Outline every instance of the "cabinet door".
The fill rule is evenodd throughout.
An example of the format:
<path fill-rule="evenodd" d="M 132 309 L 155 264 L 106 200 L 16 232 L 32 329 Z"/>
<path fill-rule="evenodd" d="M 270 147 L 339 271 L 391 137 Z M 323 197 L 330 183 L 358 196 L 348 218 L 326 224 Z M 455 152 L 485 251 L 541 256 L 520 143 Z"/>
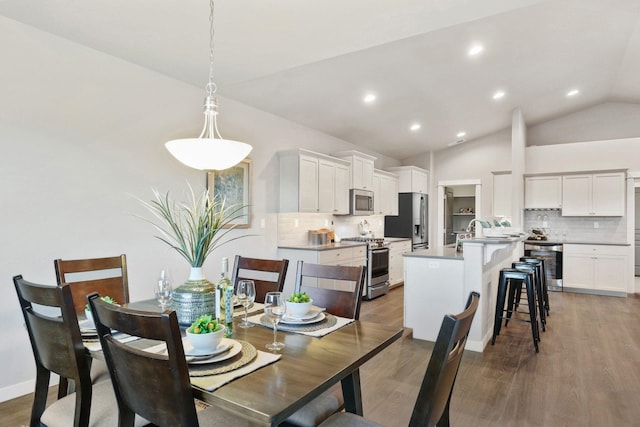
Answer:
<path fill-rule="evenodd" d="M 336 164 L 335 171 L 335 183 L 334 206 L 334 214 L 349 214 L 349 198 L 350 176 L 350 170 L 349 166 L 338 164 Z"/>
<path fill-rule="evenodd" d="M 588 216 L 593 214 L 592 207 L 592 175 L 570 175 L 563 176 L 562 199 L 562 216 Z"/>
<path fill-rule="evenodd" d="M 382 204 L 381 209 L 384 215 L 398 215 L 398 180 L 392 177 L 382 176 L 380 182 L 381 191 L 382 199 Z M 375 204 L 375 198 L 374 201 Z"/>
<path fill-rule="evenodd" d="M 565 253 L 563 256 L 563 286 L 571 288 L 593 289 L 594 280 L 594 260 L 593 256 L 584 254 L 569 254 Z"/>
<path fill-rule="evenodd" d="M 538 177 L 525 177 L 525 208 L 534 209 L 538 209 L 551 208 L 555 209 L 561 207 L 563 203 L 562 196 L 562 180 L 560 176 L 542 176 Z M 509 190 L 509 198 L 511 194 L 511 190 Z"/>
<path fill-rule="evenodd" d="M 426 194 L 428 194 L 428 174 L 425 172 L 413 170 L 411 172 L 411 180 L 412 192 L 416 192 Z"/>
<path fill-rule="evenodd" d="M 374 203 L 374 214 L 383 214 L 383 199 L 382 184 L 383 176 L 376 174 L 374 174 L 373 181 Z"/>
<path fill-rule="evenodd" d="M 364 159 L 356 157 L 353 157 L 351 166 L 352 170 L 352 188 L 360 189 L 364 189 L 363 175 L 364 165 Z"/>
<path fill-rule="evenodd" d="M 299 192 L 298 196 L 299 200 L 299 212 L 318 212 L 318 180 L 319 162 L 317 158 L 305 156 L 300 156 L 299 161 Z"/>
<path fill-rule="evenodd" d="M 318 169 L 318 211 L 325 213 L 333 213 L 334 209 L 336 170 L 335 164 L 332 162 L 320 159 Z"/>
<path fill-rule="evenodd" d="M 593 205 L 592 211 L 595 215 L 602 216 L 625 216 L 625 174 L 622 172 L 593 174 L 593 195 L 592 199 Z"/>
<path fill-rule="evenodd" d="M 627 262 L 627 257 L 623 256 L 614 256 L 600 255 L 595 259 L 594 266 L 594 289 L 600 290 L 611 291 L 626 292 Z"/>
<path fill-rule="evenodd" d="M 368 190 L 373 191 L 373 183 L 374 161 L 364 160 L 362 164 L 362 188 Z"/>

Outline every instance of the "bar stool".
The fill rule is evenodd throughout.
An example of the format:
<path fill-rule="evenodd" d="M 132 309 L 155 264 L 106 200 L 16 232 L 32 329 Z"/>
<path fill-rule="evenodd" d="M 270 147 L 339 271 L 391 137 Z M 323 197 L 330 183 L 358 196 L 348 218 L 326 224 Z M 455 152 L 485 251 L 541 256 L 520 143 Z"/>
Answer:
<path fill-rule="evenodd" d="M 543 258 L 535 257 L 521 257 L 519 261 L 526 262 L 531 262 L 539 264 L 541 272 L 542 281 L 542 285 L 546 315 L 549 316 L 550 309 L 549 302 L 548 291 L 546 270 L 545 263 Z"/>
<path fill-rule="evenodd" d="M 513 262 L 511 268 L 532 271 L 534 276 L 533 281 L 534 281 L 535 299 L 538 311 L 538 314 L 543 331 L 546 331 L 546 321 L 543 292 L 542 287 L 541 271 L 539 265 L 540 264 L 525 262 Z M 514 297 L 514 303 L 516 306 L 516 310 L 521 297 L 522 286 L 516 290 Z"/>
<path fill-rule="evenodd" d="M 539 351 L 538 343 L 540 339 L 536 310 L 533 272 L 530 270 L 522 270 L 505 268 L 500 271 L 494 323 L 494 330 L 492 338 L 492 345 L 494 345 L 496 338 L 499 334 L 501 329 L 503 319 L 515 320 L 529 322 L 531 327 L 533 342 L 536 353 Z M 521 288 L 524 283 L 527 293 L 527 298 L 529 309 L 529 320 L 512 317 L 513 312 L 514 298 L 517 287 Z M 509 292 L 508 307 L 505 312 L 504 306 L 507 299 L 507 291 Z"/>

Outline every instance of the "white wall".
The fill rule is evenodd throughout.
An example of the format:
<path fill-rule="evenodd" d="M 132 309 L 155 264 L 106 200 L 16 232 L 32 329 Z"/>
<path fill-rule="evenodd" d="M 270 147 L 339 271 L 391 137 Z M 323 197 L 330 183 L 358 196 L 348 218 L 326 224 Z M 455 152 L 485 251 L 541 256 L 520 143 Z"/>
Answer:
<path fill-rule="evenodd" d="M 640 104 L 625 102 L 605 102 L 561 117 L 538 124 L 529 126 L 527 130 L 527 142 L 529 146 L 536 145 L 548 145 L 572 142 L 607 140 L 630 138 L 640 136 Z"/>
<path fill-rule="evenodd" d="M 187 181 L 204 189 L 206 173 L 186 168 L 173 159 L 164 148 L 164 142 L 177 137 L 196 136 L 202 125 L 202 103 L 205 89 L 191 86 L 4 18 L 0 16 L 0 50 L 3 54 L 2 81 L 0 85 L 0 186 L 2 237 L 0 277 L 4 283 L 0 288 L 0 361 L 0 402 L 33 391 L 34 362 L 11 278 L 18 273 L 35 282 L 55 284 L 53 260 L 57 258 L 69 259 L 127 254 L 131 299 L 151 298 L 152 285 L 160 268 L 171 268 L 176 283 L 186 279 L 189 268 L 186 262 L 156 239 L 152 227 L 133 214 L 148 215 L 135 198 L 151 199 L 153 187 L 163 191 L 171 190 L 176 198 L 183 198 Z M 298 146 L 325 153 L 358 148 L 350 144 L 227 99 L 220 99 L 220 127 L 224 136 L 253 144 L 252 229 L 233 232 L 254 235 L 222 247 L 204 265 L 206 276 L 214 281 L 219 275 L 219 259 L 236 255 L 275 257 L 277 252 L 278 162 L 276 151 Z M 378 155 L 380 164 L 398 164 L 397 160 Z M 265 229 L 259 228 L 261 219 L 265 219 Z"/>

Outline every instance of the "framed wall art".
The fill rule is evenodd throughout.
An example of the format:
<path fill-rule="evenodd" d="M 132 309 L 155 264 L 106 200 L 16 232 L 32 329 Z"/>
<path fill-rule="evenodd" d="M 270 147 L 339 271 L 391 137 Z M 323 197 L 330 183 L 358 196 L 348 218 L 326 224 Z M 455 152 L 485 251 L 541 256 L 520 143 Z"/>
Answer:
<path fill-rule="evenodd" d="M 250 202 L 251 180 L 251 159 L 245 159 L 235 166 L 225 170 L 219 171 L 209 171 L 207 174 L 207 188 L 212 197 L 217 197 L 225 200 L 225 206 L 238 205 L 244 206 L 242 216 L 231 223 L 238 228 L 248 228 L 250 225 Z"/>

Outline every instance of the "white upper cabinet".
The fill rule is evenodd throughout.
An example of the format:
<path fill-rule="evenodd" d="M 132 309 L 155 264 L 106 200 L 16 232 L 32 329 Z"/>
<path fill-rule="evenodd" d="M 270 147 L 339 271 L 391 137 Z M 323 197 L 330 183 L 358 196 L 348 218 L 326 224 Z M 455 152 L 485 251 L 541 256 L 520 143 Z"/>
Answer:
<path fill-rule="evenodd" d="M 391 167 L 386 169 L 389 171 L 399 175 L 399 187 L 398 192 L 402 193 L 409 192 L 428 194 L 428 171 L 414 166 L 403 166 L 399 167 Z"/>
<path fill-rule="evenodd" d="M 563 184 L 561 176 L 532 176 L 530 177 L 525 177 L 525 209 L 557 209 L 561 208 L 563 203 L 562 194 Z"/>
<path fill-rule="evenodd" d="M 336 156 L 351 163 L 351 188 L 373 191 L 374 183 L 374 177 L 373 179 L 375 157 L 357 151 L 352 150 L 338 153 L 337 152 Z"/>
<path fill-rule="evenodd" d="M 493 217 L 512 217 L 512 176 L 511 172 L 499 173 L 493 173 Z"/>
<path fill-rule="evenodd" d="M 374 213 L 382 215 L 398 215 L 398 176 L 391 173 L 379 170 L 374 170 Z"/>
<path fill-rule="evenodd" d="M 349 181 L 350 167 L 349 163 L 343 160 L 322 154 L 300 149 L 280 152 L 280 212 L 309 212 L 318 213 L 349 214 Z"/>
<path fill-rule="evenodd" d="M 625 172 L 602 172 L 590 174 L 568 175 L 563 176 L 562 211 L 562 216 L 625 216 Z"/>

